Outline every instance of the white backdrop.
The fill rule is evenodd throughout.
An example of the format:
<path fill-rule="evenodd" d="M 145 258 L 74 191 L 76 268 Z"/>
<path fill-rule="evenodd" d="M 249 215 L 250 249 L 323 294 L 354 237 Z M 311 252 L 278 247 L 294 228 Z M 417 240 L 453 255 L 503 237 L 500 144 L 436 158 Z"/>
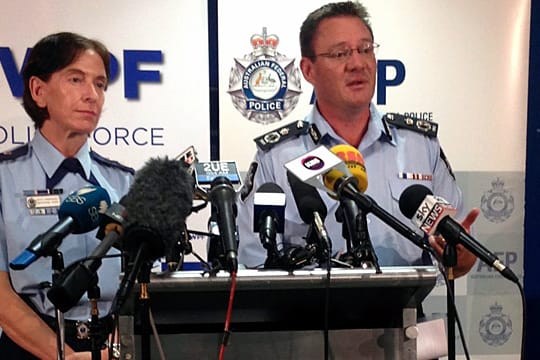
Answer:
<path fill-rule="evenodd" d="M 405 65 L 406 77 L 402 84 L 386 89 L 386 105 L 379 106 L 382 111 L 395 112 L 433 112 L 433 121 L 440 123 L 439 138 L 455 170 L 491 171 L 495 170 L 524 171 L 530 4 L 530 0 L 459 0 L 455 1 L 431 0 L 365 0 L 364 3 L 370 12 L 375 41 L 381 45 L 377 54 L 378 60 L 399 60 Z M 248 121 L 234 108 L 228 95 L 229 77 L 234 58 L 239 58 L 252 51 L 249 40 L 252 35 L 261 33 L 263 27 L 267 27 L 268 34 L 276 34 L 280 40 L 277 50 L 300 63 L 300 53 L 298 37 L 300 26 L 308 13 L 326 2 L 309 0 L 294 1 L 276 0 L 268 7 L 261 1 L 259 7 L 251 0 L 234 0 L 219 8 L 220 42 L 220 95 L 221 157 L 239 161 L 243 169 L 247 168 L 255 150 L 255 144 L 250 140 L 271 129 L 305 117 L 308 111 L 313 88 L 302 79 L 302 92 L 298 105 L 288 117 L 277 124 L 261 125 Z M 251 14 L 256 7 L 262 10 Z M 390 71 L 386 78 L 394 78 Z M 239 145 L 239 139 L 247 145 Z"/>

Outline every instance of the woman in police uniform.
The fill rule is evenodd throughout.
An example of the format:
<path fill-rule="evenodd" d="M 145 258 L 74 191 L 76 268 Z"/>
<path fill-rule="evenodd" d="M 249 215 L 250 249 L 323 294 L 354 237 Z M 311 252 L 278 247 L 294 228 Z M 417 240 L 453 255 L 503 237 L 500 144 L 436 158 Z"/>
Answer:
<path fill-rule="evenodd" d="M 109 52 L 100 42 L 72 33 L 63 32 L 50 35 L 40 40 L 33 48 L 23 69 L 24 90 L 23 105 L 35 125 L 36 131 L 30 143 L 0 155 L 0 327 L 4 330 L 0 339 L 0 359 L 53 359 L 57 357 L 56 335 L 53 330 L 55 310 L 46 295 L 47 285 L 52 279 L 51 258 L 44 256 L 23 270 L 17 271 L 9 269 L 9 262 L 24 250 L 35 237 L 49 228 L 59 220 L 56 211 L 68 193 L 92 184 L 104 188 L 115 203 L 128 191 L 133 175 L 133 170 L 101 157 L 89 148 L 88 137 L 97 126 L 101 113 L 109 78 Z M 85 295 L 80 303 L 65 313 L 66 359 L 91 359 L 91 342 L 84 338 L 83 323 L 90 318 L 90 308 Z M 98 272 L 100 295 L 98 305 L 100 316 L 106 316 L 117 288 L 120 263 L 118 259 L 104 260 Z M 66 265 L 89 255 L 98 243 L 94 232 L 68 236 L 59 247 Z"/>

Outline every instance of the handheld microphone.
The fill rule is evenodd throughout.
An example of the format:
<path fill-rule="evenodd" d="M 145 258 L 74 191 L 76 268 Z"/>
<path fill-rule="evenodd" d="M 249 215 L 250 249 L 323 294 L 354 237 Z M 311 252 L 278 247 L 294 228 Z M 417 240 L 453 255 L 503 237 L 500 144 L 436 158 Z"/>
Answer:
<path fill-rule="evenodd" d="M 43 256 L 48 256 L 59 247 L 65 237 L 70 234 L 80 234 L 88 232 L 96 228 L 99 224 L 100 216 L 100 212 L 104 212 L 110 204 L 110 198 L 106 190 L 101 187 L 95 186 L 87 186 L 69 194 L 59 207 L 58 216 L 60 220 L 45 232 L 37 236 L 22 253 L 10 262 L 9 266 L 14 270 L 22 270 Z"/>
<path fill-rule="evenodd" d="M 424 186 L 419 184 L 415 184 L 405 189 L 400 197 L 399 202 L 400 209 L 404 215 L 412 220 L 414 224 L 427 234 L 432 235 L 438 232 L 448 241 L 452 241 L 461 244 L 484 262 L 492 267 L 508 279 L 516 283 L 519 281 L 516 275 L 507 267 L 492 253 L 480 243 L 476 240 L 456 221 L 452 217 L 458 211 L 445 200 L 439 197 L 433 196 L 431 190 Z"/>
<path fill-rule="evenodd" d="M 238 267 L 237 252 L 237 232 L 235 219 L 237 214 L 237 210 L 235 201 L 236 193 L 229 179 L 224 176 L 217 176 L 211 183 L 209 194 L 209 198 L 216 216 L 224 252 L 230 272 L 236 272 Z"/>
<path fill-rule="evenodd" d="M 102 259 L 112 246 L 119 247 L 118 241 L 122 234 L 123 230 L 122 226 L 125 218 L 125 208 L 121 205 L 117 203 L 113 203 L 102 216 L 103 220 L 98 233 L 97 237 L 102 240 L 85 261 L 75 263 L 63 270 L 46 295 L 49 299 L 60 311 L 65 312 L 69 310 L 77 304 L 83 295 L 93 284 L 97 283 L 97 271 L 102 263 Z"/>
<path fill-rule="evenodd" d="M 282 188 L 277 184 L 268 182 L 260 186 L 255 193 L 254 198 L 253 231 L 259 233 L 260 240 L 263 246 L 269 253 L 269 257 L 274 258 L 278 255 L 276 240 L 277 233 L 284 233 L 284 216 L 286 201 L 286 197 Z"/>
<path fill-rule="evenodd" d="M 307 239 L 309 243 L 317 242 L 317 256 L 321 262 L 327 260 L 332 248 L 332 242 L 324 225 L 324 220 L 327 214 L 327 208 L 316 188 L 303 182 L 292 173 L 288 171 L 287 176 L 301 219 L 307 224 L 311 225 L 310 231 L 315 230 L 316 240 L 313 240 L 309 233 Z"/>

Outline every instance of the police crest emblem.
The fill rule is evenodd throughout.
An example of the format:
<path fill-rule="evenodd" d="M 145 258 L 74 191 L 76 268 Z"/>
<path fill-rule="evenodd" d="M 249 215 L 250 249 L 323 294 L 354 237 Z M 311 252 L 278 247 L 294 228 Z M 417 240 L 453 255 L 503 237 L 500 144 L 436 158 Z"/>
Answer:
<path fill-rule="evenodd" d="M 514 208 L 514 199 L 510 191 L 504 188 L 504 181 L 499 178 L 492 181 L 492 189 L 491 189 L 483 194 L 481 200 L 481 209 L 484 216 L 490 221 L 495 223 L 499 223 L 503 222 L 509 218 L 513 212 Z"/>
<path fill-rule="evenodd" d="M 502 311 L 503 307 L 495 302 L 496 303 L 490 306 L 490 313 L 483 316 L 479 324 L 479 332 L 482 339 L 485 343 L 491 346 L 500 346 L 507 342 L 511 336 L 512 332 L 512 322 L 508 315 L 504 314 Z"/>
<path fill-rule="evenodd" d="M 295 60 L 279 53 L 276 49 L 279 43 L 278 35 L 272 34 L 268 35 L 264 26 L 262 34 L 255 34 L 251 36 L 251 44 L 254 50 L 242 58 L 235 58 L 230 74 L 228 92 L 236 109 L 248 120 L 263 124 L 269 124 L 282 120 L 296 107 L 301 93 L 301 79 L 299 70 L 295 65 Z"/>

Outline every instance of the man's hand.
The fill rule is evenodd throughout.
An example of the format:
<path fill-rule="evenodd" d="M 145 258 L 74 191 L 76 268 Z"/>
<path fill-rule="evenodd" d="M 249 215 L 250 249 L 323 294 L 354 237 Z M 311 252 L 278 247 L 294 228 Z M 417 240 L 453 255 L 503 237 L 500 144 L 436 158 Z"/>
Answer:
<path fill-rule="evenodd" d="M 466 249 L 460 244 L 456 244 L 457 258 L 457 265 L 453 269 L 455 279 L 466 274 L 467 274 L 475 264 L 477 257 Z M 462 227 L 469 233 L 472 225 L 477 218 L 480 212 L 480 208 L 473 208 L 461 223 Z M 446 242 L 442 236 L 438 235 L 433 235 L 428 238 L 431 245 L 440 256 L 442 256 Z"/>

